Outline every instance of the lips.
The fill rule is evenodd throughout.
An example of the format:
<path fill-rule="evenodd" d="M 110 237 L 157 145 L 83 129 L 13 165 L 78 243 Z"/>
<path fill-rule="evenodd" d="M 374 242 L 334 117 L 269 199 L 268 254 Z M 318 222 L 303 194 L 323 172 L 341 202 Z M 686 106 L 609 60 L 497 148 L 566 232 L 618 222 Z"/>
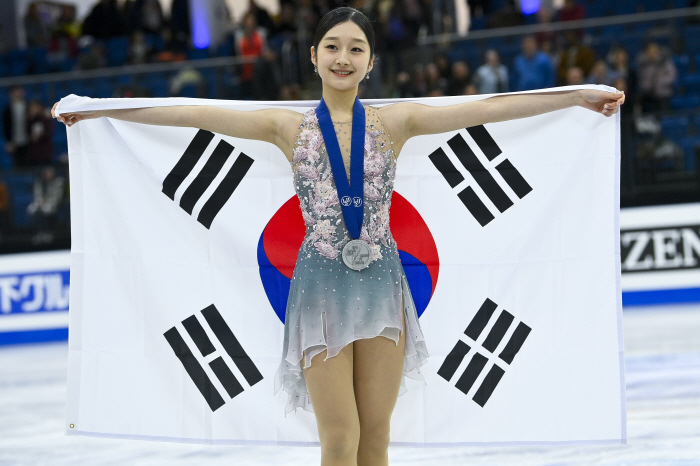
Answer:
<path fill-rule="evenodd" d="M 331 70 L 336 76 L 340 76 L 343 77 L 348 76 L 353 73 L 351 72 L 353 71 L 344 71 L 340 70 L 340 71 L 335 70 Z"/>

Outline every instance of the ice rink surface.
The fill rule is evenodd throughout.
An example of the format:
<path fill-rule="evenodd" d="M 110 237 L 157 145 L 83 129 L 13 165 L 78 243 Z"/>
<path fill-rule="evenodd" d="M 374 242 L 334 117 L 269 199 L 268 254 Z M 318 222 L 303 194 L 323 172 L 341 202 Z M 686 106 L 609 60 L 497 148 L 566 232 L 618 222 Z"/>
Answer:
<path fill-rule="evenodd" d="M 536 447 L 484 447 L 428 448 L 390 447 L 390 465 L 435 465 L 446 466 L 489 465 L 700 465 L 700 304 L 686 305 L 626 309 L 624 313 L 628 423 L 628 444 L 616 446 Z M 67 358 L 67 343 L 35 345 L 0 347 L 0 466 L 19 465 L 121 465 L 208 465 L 245 466 L 274 465 L 311 466 L 320 464 L 320 447 L 291 447 L 209 446 L 130 440 L 120 440 L 64 435 Z"/>

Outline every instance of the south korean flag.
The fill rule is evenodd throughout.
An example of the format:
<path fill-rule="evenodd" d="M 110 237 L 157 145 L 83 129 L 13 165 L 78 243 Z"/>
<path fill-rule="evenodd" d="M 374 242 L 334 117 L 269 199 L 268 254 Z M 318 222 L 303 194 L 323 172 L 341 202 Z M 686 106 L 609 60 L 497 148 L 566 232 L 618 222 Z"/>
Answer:
<path fill-rule="evenodd" d="M 619 113 L 611 118 L 575 107 L 538 116 L 411 138 L 400 152 L 391 211 L 391 231 L 396 240 L 431 358 L 420 370 L 425 381 L 406 379 L 407 392 L 399 397 L 393 414 L 391 445 L 448 447 L 475 444 L 587 444 L 624 443 L 626 438 L 621 322 L 619 224 Z M 319 445 L 315 415 L 303 410 L 284 416 L 287 393 L 273 394 L 274 375 L 281 361 L 286 300 L 294 262 L 305 231 L 288 161 L 277 147 L 264 142 L 234 138 L 195 128 L 153 126 L 99 117 L 68 128 L 71 184 L 72 231 L 67 434 L 224 444 Z M 57 113 L 102 109 L 187 105 L 208 105 L 244 111 L 284 107 L 304 113 L 319 102 L 244 102 L 191 99 L 92 99 L 69 96 L 61 101 Z M 411 100 L 427 105 L 444 106 L 491 97 L 486 95 Z M 402 100 L 363 100 L 363 104 L 382 107 Z"/>

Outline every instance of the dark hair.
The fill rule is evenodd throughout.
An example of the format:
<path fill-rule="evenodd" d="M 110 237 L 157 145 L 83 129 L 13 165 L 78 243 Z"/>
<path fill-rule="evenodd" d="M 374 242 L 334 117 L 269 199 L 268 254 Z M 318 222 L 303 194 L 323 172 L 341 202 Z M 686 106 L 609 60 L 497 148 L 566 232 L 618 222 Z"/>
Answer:
<path fill-rule="evenodd" d="M 355 23 L 364 33 L 368 41 L 370 49 L 370 57 L 374 57 L 375 41 L 375 36 L 372 24 L 368 18 L 360 11 L 351 7 L 338 7 L 328 12 L 320 21 L 317 27 L 313 41 L 313 47 L 317 54 L 318 46 L 321 40 L 329 30 L 339 24 L 351 21 Z"/>

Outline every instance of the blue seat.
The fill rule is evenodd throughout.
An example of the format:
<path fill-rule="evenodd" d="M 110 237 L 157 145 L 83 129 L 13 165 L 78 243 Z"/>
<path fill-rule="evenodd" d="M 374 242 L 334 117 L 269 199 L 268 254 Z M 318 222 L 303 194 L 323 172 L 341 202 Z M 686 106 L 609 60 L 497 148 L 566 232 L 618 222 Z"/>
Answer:
<path fill-rule="evenodd" d="M 662 132 L 668 137 L 676 141 L 686 136 L 690 121 L 687 116 L 670 116 L 661 118 L 661 124 Z"/>
<path fill-rule="evenodd" d="M 9 188 L 11 188 L 12 192 L 29 194 L 33 193 L 34 175 L 25 173 L 14 173 L 6 179 Z"/>
<path fill-rule="evenodd" d="M 608 16 L 612 14 L 611 8 L 609 3 L 603 1 L 597 0 L 599 1 L 592 2 L 586 5 L 586 12 L 588 17 L 590 18 Z"/>
<path fill-rule="evenodd" d="M 114 86 L 108 82 L 103 82 L 101 81 L 97 83 L 92 94 L 93 97 L 102 98 L 112 98 L 114 94 Z"/>
<path fill-rule="evenodd" d="M 27 227 L 31 225 L 32 221 L 27 212 L 27 208 L 33 200 L 33 194 L 16 193 L 11 191 L 12 195 L 13 213 L 13 221 L 15 226 L 20 227 Z"/>
<path fill-rule="evenodd" d="M 700 106 L 700 95 L 686 95 L 684 96 L 676 96 L 671 99 L 671 107 L 675 109 L 682 109 L 695 108 Z"/>
<path fill-rule="evenodd" d="M 106 44 L 107 52 L 107 62 L 108 66 L 120 66 L 125 65 L 128 59 L 129 41 L 128 37 L 115 37 L 108 40 Z"/>
<path fill-rule="evenodd" d="M 697 169 L 697 151 L 700 151 L 700 136 L 689 136 L 682 139 L 680 143 L 684 150 L 684 158 L 685 166 L 686 170 L 693 171 Z"/>
<path fill-rule="evenodd" d="M 698 37 L 700 37 L 700 26 L 686 26 L 683 31 L 687 50 L 697 51 L 700 50 L 700 41 L 698 41 Z"/>
<path fill-rule="evenodd" d="M 209 51 L 208 47 L 203 49 L 190 49 L 187 51 L 187 55 L 188 59 L 193 60 L 209 58 Z"/>
<path fill-rule="evenodd" d="M 67 133 L 66 128 L 64 124 L 60 124 L 53 127 L 55 128 L 53 138 L 53 142 L 56 144 L 66 143 L 67 141 Z"/>
<path fill-rule="evenodd" d="M 8 154 L 4 151 L 5 150 L 0 148 L 0 169 L 7 169 L 12 168 L 13 164 L 13 162 L 9 154 Z"/>
<path fill-rule="evenodd" d="M 611 2 L 614 6 L 614 13 L 617 15 L 632 14 L 637 12 L 638 4 L 637 0 L 629 1 L 631 0 L 619 0 L 615 2 Z"/>
<path fill-rule="evenodd" d="M 690 57 L 687 55 L 677 55 L 673 57 L 674 64 L 675 62 L 676 67 L 681 75 L 687 73 L 690 62 Z"/>
<path fill-rule="evenodd" d="M 49 67 L 48 65 L 46 47 L 34 47 L 29 49 L 29 53 L 31 65 L 31 69 L 34 74 L 46 73 L 49 72 Z"/>
<path fill-rule="evenodd" d="M 153 97 L 169 97 L 169 93 L 168 84 L 164 79 L 157 79 L 150 81 L 150 87 L 149 85 Z"/>
<path fill-rule="evenodd" d="M 700 93 L 700 73 L 695 74 L 685 74 L 680 77 L 678 81 L 680 85 L 682 85 L 686 90 L 686 92 L 693 93 Z"/>
<path fill-rule="evenodd" d="M 148 44 L 156 51 L 159 51 L 164 49 L 164 41 L 162 37 L 158 34 L 147 34 L 145 39 Z"/>
<path fill-rule="evenodd" d="M 28 72 L 30 64 L 29 52 L 25 49 L 15 49 L 10 52 L 8 57 L 9 63 L 9 74 L 12 76 L 19 76 L 26 75 Z"/>
<path fill-rule="evenodd" d="M 658 0 L 643 0 L 640 2 L 644 8 L 645 11 L 657 11 L 665 9 L 667 6 L 666 2 L 662 2 Z"/>

